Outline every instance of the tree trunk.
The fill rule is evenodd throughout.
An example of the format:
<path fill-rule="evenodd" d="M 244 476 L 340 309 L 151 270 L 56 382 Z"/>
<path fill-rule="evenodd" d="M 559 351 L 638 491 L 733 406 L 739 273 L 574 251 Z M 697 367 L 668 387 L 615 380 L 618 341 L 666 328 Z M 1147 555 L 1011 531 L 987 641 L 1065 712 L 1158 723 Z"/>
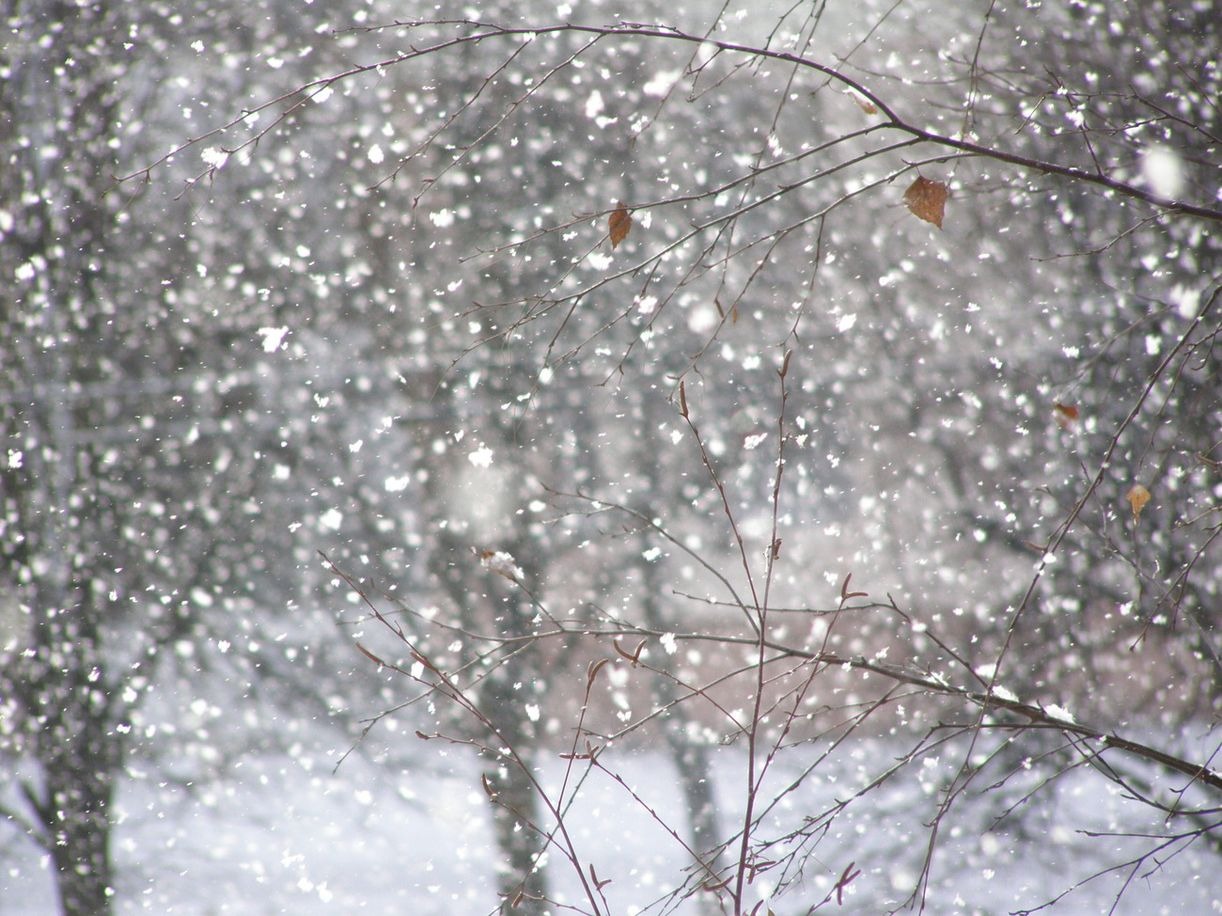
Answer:
<path fill-rule="evenodd" d="M 547 844 L 536 828 L 549 829 L 540 821 L 541 807 L 531 780 L 513 760 L 498 753 L 502 747 L 510 747 L 529 765 L 537 740 L 535 726 L 526 715 L 526 704 L 537 702 L 542 688 L 538 652 L 523 646 L 498 664 L 480 683 L 475 699 L 481 712 L 496 731 L 493 735 L 465 715 L 454 722 L 464 733 L 487 748 L 483 755 L 487 787 L 496 795 L 490 800 L 494 837 L 503 858 L 497 868 L 497 887 L 502 900 L 501 911 L 514 916 L 540 916 L 551 909 L 546 905 L 547 881 L 539 860 Z M 453 488 L 455 484 L 446 466 L 438 462 L 424 481 L 424 513 L 429 520 L 448 520 L 434 529 L 434 545 L 428 556 L 429 569 L 448 598 L 458 619 L 475 631 L 491 628 L 505 636 L 523 636 L 533 632 L 535 611 L 522 591 L 481 568 L 470 549 L 476 546 L 454 521 Z M 433 421 L 420 426 L 426 443 L 446 440 L 458 423 L 447 388 L 434 386 L 445 394 L 436 397 Z M 513 530 L 507 540 L 492 546 L 508 551 L 530 569 L 531 547 L 527 533 Z"/>
<path fill-rule="evenodd" d="M 57 891 L 64 916 L 111 913 L 114 871 L 110 853 L 111 809 L 117 775 L 121 772 L 124 753 L 122 734 L 116 727 L 114 692 L 99 675 L 103 668 L 97 623 L 104 610 L 85 602 L 69 602 L 69 607 L 53 607 L 32 631 L 34 651 L 18 696 L 32 723 L 38 723 L 30 742 L 30 754 L 39 766 L 42 781 L 36 786 L 24 785 L 25 794 L 38 819 L 38 839 L 52 858 L 55 868 Z M 80 583 L 68 586 L 64 596 L 80 596 Z"/>
<path fill-rule="evenodd" d="M 544 811 L 529 775 L 515 761 L 499 757 L 485 771 L 495 795 L 492 812 L 494 832 L 506 863 L 497 880 L 502 898 L 501 912 L 509 916 L 541 916 L 553 909 L 546 904 L 547 884 L 540 859 L 547 847 L 542 832 L 554 825 L 540 821 Z M 497 730 L 497 738 L 489 743 L 496 754 L 499 743 L 514 750 L 524 765 L 530 766 L 538 741 L 536 726 L 526 713 L 526 704 L 537 703 L 546 678 L 536 646 L 518 648 L 490 673 L 479 695 L 479 706 Z M 494 611 L 497 630 L 508 636 L 525 636 L 534 631 L 535 610 L 518 588 L 494 581 L 486 599 L 497 603 Z M 530 547 L 524 535 L 506 546 L 515 557 L 527 558 Z"/>
<path fill-rule="evenodd" d="M 91 764 L 87 749 L 69 750 L 66 754 L 78 759 L 64 761 L 64 771 L 47 773 L 47 797 L 51 805 L 44 813 L 43 822 L 51 841 L 49 850 L 56 870 L 58 895 L 63 916 L 105 916 L 112 911 L 113 887 L 113 866 L 110 853 L 111 820 L 109 814 L 113 797 L 114 784 L 110 770 L 102 763 Z"/>
<path fill-rule="evenodd" d="M 498 874 L 498 891 L 502 899 L 500 912 L 507 915 L 542 914 L 548 911 L 546 904 L 547 884 L 538 858 L 543 851 L 543 841 L 531 824 L 540 826 L 537 817 L 539 806 L 534 786 L 518 766 L 490 760 L 484 774 L 496 795 L 492 803 L 492 817 L 495 840 L 505 860 Z M 513 736 L 522 748 L 521 740 L 534 740 L 526 736 Z"/>
<path fill-rule="evenodd" d="M 659 706 L 670 706 L 663 725 L 668 751 L 675 765 L 686 808 L 690 846 L 699 858 L 694 863 L 696 883 L 703 884 L 712 879 L 719 857 L 720 829 L 715 798 L 711 748 L 693 740 L 688 728 L 693 718 L 687 702 L 675 702 L 680 693 L 675 681 L 660 676 L 653 681 L 653 700 Z M 659 597 L 667 590 L 658 564 L 647 562 L 640 567 L 642 586 L 639 598 L 642 615 L 647 625 L 658 630 L 671 629 L 675 624 L 668 616 Z M 643 449 L 638 455 L 637 464 L 649 477 L 649 492 L 656 493 L 665 487 L 657 465 Z M 642 401 L 643 421 L 654 429 L 661 420 L 656 400 L 647 396 Z M 696 899 L 701 913 L 711 916 L 722 911 L 713 895 L 701 894 Z M 635 556 L 640 556 L 653 545 L 647 532 L 643 532 Z M 660 663 L 665 667 L 668 661 L 664 656 Z"/>
<path fill-rule="evenodd" d="M 117 211 L 107 199 L 107 177 L 114 169 L 118 116 L 117 63 L 134 55 L 109 38 L 128 34 L 129 11 L 120 4 L 60 2 L 40 4 L 6 5 L 14 37 L 0 108 L 6 173 L 0 197 L 21 203 L 5 245 L 48 264 L 40 280 L 3 302 L 2 330 L 17 343 L 4 353 L 2 385 L 42 385 L 47 392 L 0 413 L 0 440 L 27 448 L 27 460 L 0 476 L 1 510 L 14 534 L 0 541 L 0 584 L 24 608 L 19 652 L 1 658 L 0 690 L 16 699 L 13 726 L 20 731 L 19 751 L 38 765 L 40 780 L 23 788 L 37 819 L 37 838 L 52 858 L 61 909 L 66 914 L 107 914 L 112 911 L 113 869 L 110 854 L 110 805 L 125 749 L 116 727 L 122 703 L 108 678 L 103 628 L 114 620 L 106 575 L 117 571 L 110 537 L 118 527 L 92 474 L 94 455 L 79 433 L 101 423 L 102 415 L 73 416 L 85 403 L 72 395 L 92 382 L 105 380 L 111 321 L 103 288 Z M 28 40 L 40 21 L 57 24 L 52 45 Z M 9 134 L 34 138 L 33 143 L 8 143 Z M 12 275 L 8 260 L 0 265 L 6 279 Z"/>

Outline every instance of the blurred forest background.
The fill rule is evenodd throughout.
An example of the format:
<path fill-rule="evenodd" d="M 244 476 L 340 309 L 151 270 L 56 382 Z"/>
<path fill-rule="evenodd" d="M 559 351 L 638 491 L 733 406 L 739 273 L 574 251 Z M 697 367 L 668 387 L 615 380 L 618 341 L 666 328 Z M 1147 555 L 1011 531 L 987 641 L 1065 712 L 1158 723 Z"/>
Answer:
<path fill-rule="evenodd" d="M 712 634 L 747 644 L 650 641 L 649 687 L 620 659 L 591 714 L 601 735 L 627 725 L 621 748 L 674 761 L 679 830 L 698 854 L 734 835 L 733 767 L 744 751 L 715 707 L 750 706 L 751 690 L 728 678 L 752 658 L 747 567 L 767 583 L 777 641 L 963 677 L 1185 759 L 1215 766 L 1222 692 L 1218 216 L 1222 25 L 1210 3 L 674 3 L 475 3 L 461 14 L 504 25 L 658 23 L 728 42 L 792 52 L 847 74 L 915 125 L 1013 154 L 1009 162 L 887 134 L 879 108 L 826 73 L 660 37 L 564 32 L 463 43 L 412 55 L 473 27 L 367 28 L 437 11 L 387 2 L 0 0 L 0 759 L 4 773 L 0 886 L 27 887 L 34 849 L 67 914 L 170 907 L 156 887 L 165 849 L 127 848 L 116 867 L 116 837 L 186 795 L 242 820 L 214 788 L 262 759 L 308 759 L 323 773 L 359 741 L 334 778 L 389 799 L 421 773 L 480 768 L 506 805 L 490 808 L 494 847 L 463 912 L 494 912 L 501 894 L 546 892 L 538 837 L 520 827 L 533 793 L 504 766 L 412 733 L 461 735 L 481 747 L 478 724 L 426 701 L 398 709 L 361 738 L 366 718 L 418 694 L 408 679 L 359 653 L 385 636 L 357 591 L 398 615 L 428 658 L 466 665 L 483 632 L 524 638 L 490 654 L 473 694 L 505 743 L 553 759 L 569 746 L 591 659 L 614 655 L 606 645 L 528 641 L 542 614 L 628 632 Z M 920 689 L 838 668 L 812 689 L 794 749 L 865 785 L 918 745 L 871 820 L 797 827 L 779 913 L 808 912 L 853 864 L 861 871 L 843 905 L 873 914 L 924 900 L 932 912 L 1005 912 L 1044 902 L 963 879 L 958 856 L 923 861 L 949 799 L 961 790 L 981 807 L 944 841 L 970 833 L 979 863 L 1062 838 L 1053 896 L 1114 863 L 1139 863 L 1105 878 L 1104 902 L 1136 875 L 1171 881 L 1145 852 L 1189 863 L 1188 901 L 1218 904 L 1219 792 L 1141 760 L 1129 769 L 1050 728 L 981 735 L 969 713 Z M 1114 796 L 1135 797 L 1147 820 L 1090 823 L 1091 802 L 1058 803 L 1054 779 L 1089 763 Z M 919 175 L 950 188 L 941 230 L 913 215 L 903 193 Z M 1105 839 L 1097 865 L 1074 829 L 1144 832 L 1138 848 Z M 831 626 L 847 573 L 871 602 Z M 696 906 L 701 875 L 679 874 L 666 907 Z M 398 869 L 430 840 L 406 835 L 394 862 L 359 859 L 372 872 Z M 970 754 L 1015 777 L 961 781 Z M 1100 177 L 1096 183 L 1023 167 L 1022 156 Z M 622 201 L 632 230 L 612 248 L 606 226 Z M 262 912 L 222 900 L 182 912 Z"/>

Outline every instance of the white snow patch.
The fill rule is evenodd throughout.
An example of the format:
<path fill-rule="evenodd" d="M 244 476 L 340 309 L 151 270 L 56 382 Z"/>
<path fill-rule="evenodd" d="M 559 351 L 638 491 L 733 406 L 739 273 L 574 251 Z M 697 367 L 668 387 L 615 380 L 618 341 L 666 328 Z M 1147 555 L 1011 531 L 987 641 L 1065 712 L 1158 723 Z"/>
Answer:
<path fill-rule="evenodd" d="M 1019 698 L 1016 693 L 1008 688 L 1001 685 L 994 685 L 992 692 L 998 698 L 1008 702 L 1017 702 Z"/>
<path fill-rule="evenodd" d="M 205 164 L 214 169 L 219 169 L 224 166 L 230 154 L 226 151 L 218 147 L 208 147 L 201 152 L 201 159 Z"/>
<path fill-rule="evenodd" d="M 1178 154 L 1170 148 L 1160 145 L 1153 145 L 1144 152 L 1141 165 L 1144 179 L 1151 189 L 1157 194 L 1164 197 L 1174 199 L 1178 197 L 1184 186 L 1183 164 Z"/>
<path fill-rule="evenodd" d="M 768 433 L 758 433 L 747 436 L 743 444 L 744 450 L 754 450 L 768 438 Z"/>
<path fill-rule="evenodd" d="M 641 88 L 646 96 L 660 97 L 666 95 L 674 84 L 680 78 L 682 71 L 678 70 L 666 70 L 658 73 Z"/>
<path fill-rule="evenodd" d="M 265 353 L 273 353 L 285 347 L 284 341 L 289 333 L 289 329 L 286 325 L 281 327 L 260 327 L 257 332 L 262 339 L 262 347 Z"/>
<path fill-rule="evenodd" d="M 494 573 L 516 582 L 520 582 L 524 579 L 525 574 L 512 555 L 505 551 L 482 551 L 480 555 L 480 562 L 483 567 Z"/>
<path fill-rule="evenodd" d="M 605 108 L 605 104 L 601 94 L 598 90 L 592 91 L 585 104 L 585 114 L 587 118 L 593 119 L 601 115 Z"/>
<path fill-rule="evenodd" d="M 469 453 L 467 457 L 469 462 L 474 466 L 480 468 L 487 468 L 492 466 L 494 456 L 494 452 L 481 442 L 480 447 Z"/>
<path fill-rule="evenodd" d="M 687 321 L 688 327 L 693 333 L 700 334 L 707 333 L 717 326 L 721 319 L 713 307 L 707 306 L 699 306 L 691 310 L 688 314 Z"/>

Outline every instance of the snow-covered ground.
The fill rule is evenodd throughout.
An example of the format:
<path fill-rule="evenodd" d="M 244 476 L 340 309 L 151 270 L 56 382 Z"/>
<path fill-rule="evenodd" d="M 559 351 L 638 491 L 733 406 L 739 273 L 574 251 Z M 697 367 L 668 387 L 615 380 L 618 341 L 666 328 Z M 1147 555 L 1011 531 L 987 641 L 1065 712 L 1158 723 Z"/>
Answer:
<path fill-rule="evenodd" d="M 491 913 L 495 908 L 494 862 L 487 808 L 474 761 L 456 748 L 439 758 L 429 743 L 416 766 L 393 768 L 352 756 L 332 775 L 333 756 L 323 752 L 247 758 L 223 781 L 186 790 L 133 779 L 122 787 L 116 842 L 119 913 L 238 914 L 386 913 L 449 916 Z M 999 914 L 1038 905 L 1135 846 L 1079 836 L 1075 828 L 1112 829 L 1134 825 L 1127 803 L 1085 772 L 1062 783 L 1052 814 L 1029 817 L 1021 830 L 993 831 L 960 826 L 943 831 L 927 911 L 932 914 Z M 916 877 L 927 840 L 912 781 L 884 788 L 838 820 L 810 860 L 808 893 L 792 892 L 771 904 L 778 915 L 805 912 L 851 860 L 863 872 L 835 913 L 877 914 L 902 901 Z M 614 914 L 633 914 L 664 894 L 686 863 L 683 853 L 619 787 L 597 772 L 586 781 L 570 823 L 581 851 L 610 882 L 605 889 Z M 1219 859 L 1194 846 L 1146 878 L 1132 880 L 1116 913 L 1183 915 L 1222 912 Z M 0 826 L 0 914 L 55 912 L 47 862 L 7 824 Z M 683 825 L 673 765 L 659 754 L 637 753 L 615 768 L 668 822 Z M 813 782 L 778 811 L 779 823 L 793 824 L 851 788 L 846 774 Z M 1100 879 L 1069 895 L 1050 913 L 1108 913 L 1124 876 Z M 740 810 L 741 752 L 726 750 L 717 773 L 725 820 Z M 562 858 L 552 857 L 553 883 L 575 903 L 577 888 Z M 691 907 L 647 911 L 695 913 Z M 562 763 L 548 776 L 560 780 Z"/>

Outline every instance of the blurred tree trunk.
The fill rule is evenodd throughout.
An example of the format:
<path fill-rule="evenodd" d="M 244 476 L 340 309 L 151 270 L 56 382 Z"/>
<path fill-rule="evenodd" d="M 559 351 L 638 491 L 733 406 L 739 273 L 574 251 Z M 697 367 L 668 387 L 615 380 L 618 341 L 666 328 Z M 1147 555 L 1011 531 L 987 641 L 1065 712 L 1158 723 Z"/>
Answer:
<path fill-rule="evenodd" d="M 106 585 L 109 539 L 114 533 L 113 507 L 97 486 L 99 458 L 83 435 L 106 418 L 76 414 L 88 403 L 75 393 L 102 378 L 107 320 L 99 287 L 116 223 L 102 191 L 112 170 L 116 118 L 115 63 L 105 55 L 114 35 L 126 33 L 118 17 L 101 5 L 52 3 L 28 13 L 19 5 L 8 7 L 12 31 L 26 36 L 8 47 L 8 70 L 0 96 L 4 173 L 1 199 L 15 208 L 0 263 L 0 275 L 18 280 L 0 311 L 4 400 L 0 407 L 0 450 L 8 454 L 3 471 L 0 583 L 15 597 L 14 640 L 0 659 L 0 694 L 13 697 L 13 750 L 35 763 L 37 775 L 21 787 L 34 815 L 31 833 L 53 859 L 61 908 L 68 915 L 110 913 L 113 887 L 110 804 L 123 757 L 122 700 L 109 686 L 102 631 L 114 597 Z M 52 45 L 39 41 L 53 23 L 58 27 Z"/>
<path fill-rule="evenodd" d="M 503 899 L 501 910 L 507 914 L 552 912 L 552 908 L 543 903 L 548 888 L 540 860 L 547 846 L 536 827 L 546 830 L 553 825 L 542 820 L 543 810 L 534 785 L 522 768 L 496 754 L 495 746 L 485 756 L 485 775 L 496 794 L 492 810 L 495 837 L 508 865 L 499 882 Z M 529 703 L 537 703 L 546 680 L 543 663 L 535 646 L 528 646 L 514 653 L 490 675 L 480 693 L 482 709 L 497 728 L 497 740 L 514 749 L 528 765 L 532 761 L 539 739 L 535 722 L 529 718 L 524 707 Z M 535 631 L 535 610 L 521 593 L 505 595 L 496 612 L 496 629 L 507 636 L 525 636 Z M 529 546 L 520 538 L 511 544 L 499 545 L 516 557 L 529 556 Z M 520 892 L 521 902 L 513 905 Z"/>
<path fill-rule="evenodd" d="M 672 758 L 683 795 L 691 848 L 701 858 L 692 865 L 696 886 L 707 884 L 712 876 L 706 869 L 716 869 L 720 851 L 720 828 L 716 804 L 711 749 L 691 732 L 698 724 L 689 713 L 687 703 L 677 703 L 663 719 L 663 728 L 668 752 Z M 643 577 L 644 587 L 641 602 L 642 617 L 648 627 L 663 630 L 672 628 L 661 608 L 659 597 L 664 586 L 656 564 L 645 564 Z M 673 679 L 656 677 L 653 682 L 654 701 L 659 707 L 671 704 L 681 697 L 681 689 Z M 722 911 L 713 895 L 703 894 L 696 898 L 702 907 L 701 912 L 711 915 Z"/>
<path fill-rule="evenodd" d="M 528 916 L 546 913 L 547 879 L 539 861 L 547 843 L 534 827 L 546 828 L 535 788 L 527 774 L 508 757 L 497 753 L 502 748 L 512 748 L 529 765 L 538 739 L 536 724 L 526 715 L 526 704 L 537 702 L 545 682 L 538 650 L 533 645 L 519 644 L 505 654 L 474 689 L 472 698 L 495 731 L 492 735 L 465 716 L 453 723 L 467 730 L 470 738 L 486 748 L 482 755 L 484 775 L 492 792 L 491 815 L 495 839 L 502 856 L 497 876 L 502 912 Z M 491 631 L 508 638 L 527 636 L 535 631 L 535 609 L 524 591 L 481 567 L 471 548 L 506 550 L 525 567 L 528 581 L 536 580 L 530 560 L 536 552 L 516 515 L 509 538 L 496 544 L 475 544 L 456 506 L 465 462 L 458 454 L 454 433 L 462 426 L 455 399 L 464 397 L 443 380 L 435 389 L 433 420 L 419 425 L 425 454 L 438 442 L 450 446 L 445 457 L 430 461 L 423 489 L 423 517 L 433 526 L 428 560 L 430 571 L 465 627 L 478 632 Z"/>
<path fill-rule="evenodd" d="M 705 884 L 711 876 L 705 872 L 706 867 L 715 869 L 720 835 L 710 748 L 692 733 L 698 725 L 689 712 L 689 703 L 675 701 L 681 698 L 681 689 L 675 681 L 665 676 L 652 679 L 654 701 L 660 708 L 674 704 L 662 722 L 668 752 L 672 758 L 683 795 L 691 848 L 702 859 L 693 865 L 696 884 Z M 669 630 L 675 627 L 673 615 L 667 614 L 662 596 L 667 588 L 661 563 L 645 561 L 640 566 L 642 588 L 639 597 L 642 618 L 648 627 L 659 630 Z M 657 494 L 666 491 L 658 461 L 649 448 L 651 440 L 647 435 L 637 438 L 636 466 L 648 481 L 646 493 Z M 645 392 L 641 399 L 642 424 L 649 429 L 656 429 L 663 420 L 654 392 Z M 702 894 L 697 899 L 706 915 L 720 912 L 719 904 L 712 895 Z M 640 558 L 653 546 L 647 532 L 642 532 L 642 545 L 632 555 Z M 670 673 L 680 666 L 665 656 L 656 663 Z M 649 507 L 639 507 L 646 515 Z"/>
<path fill-rule="evenodd" d="M 535 726 L 524 711 L 527 703 L 536 702 L 543 682 L 538 653 L 528 647 L 512 653 L 481 682 L 476 699 L 480 709 L 497 732 L 471 735 L 488 749 L 482 753 L 484 774 L 495 797 L 490 801 L 494 835 L 503 858 L 498 874 L 498 890 L 502 898 L 502 912 L 518 914 L 542 914 L 550 909 L 540 901 L 547 896 L 547 883 L 538 859 L 546 849 L 544 839 L 534 827 L 546 828 L 534 785 L 526 773 L 509 758 L 498 755 L 498 748 L 511 748 L 529 765 L 538 739 Z M 476 630 L 492 624 L 505 637 L 525 636 L 533 631 L 533 607 L 510 594 L 500 601 L 494 592 L 483 594 L 475 584 L 481 572 L 466 543 L 447 529 L 439 534 L 432 564 L 460 617 Z M 520 893 L 524 897 L 514 908 L 510 906 Z M 514 544 L 498 545 L 513 552 Z M 474 724 L 465 719 L 461 724 L 468 727 Z"/>
<path fill-rule="evenodd" d="M 65 669 L 44 668 L 45 678 L 35 680 L 29 687 L 38 695 L 30 705 L 42 725 L 33 742 L 44 785 L 37 788 L 26 786 L 26 794 L 37 815 L 40 835 L 55 867 L 57 892 L 64 916 L 110 913 L 114 882 L 110 849 L 111 823 L 110 810 L 124 749 L 114 730 L 108 728 L 107 702 L 100 689 L 89 683 L 90 674 L 98 669 L 72 663 Z M 56 616 L 67 621 L 67 628 L 55 623 L 39 628 L 47 631 L 36 650 L 42 658 L 51 655 L 53 646 L 66 645 L 63 629 L 75 630 L 74 622 L 90 613 L 88 608 L 77 608 Z M 79 657 L 87 664 L 97 659 L 96 645 L 88 639 L 77 641 Z M 59 673 L 68 675 L 62 684 L 53 683 Z"/>

